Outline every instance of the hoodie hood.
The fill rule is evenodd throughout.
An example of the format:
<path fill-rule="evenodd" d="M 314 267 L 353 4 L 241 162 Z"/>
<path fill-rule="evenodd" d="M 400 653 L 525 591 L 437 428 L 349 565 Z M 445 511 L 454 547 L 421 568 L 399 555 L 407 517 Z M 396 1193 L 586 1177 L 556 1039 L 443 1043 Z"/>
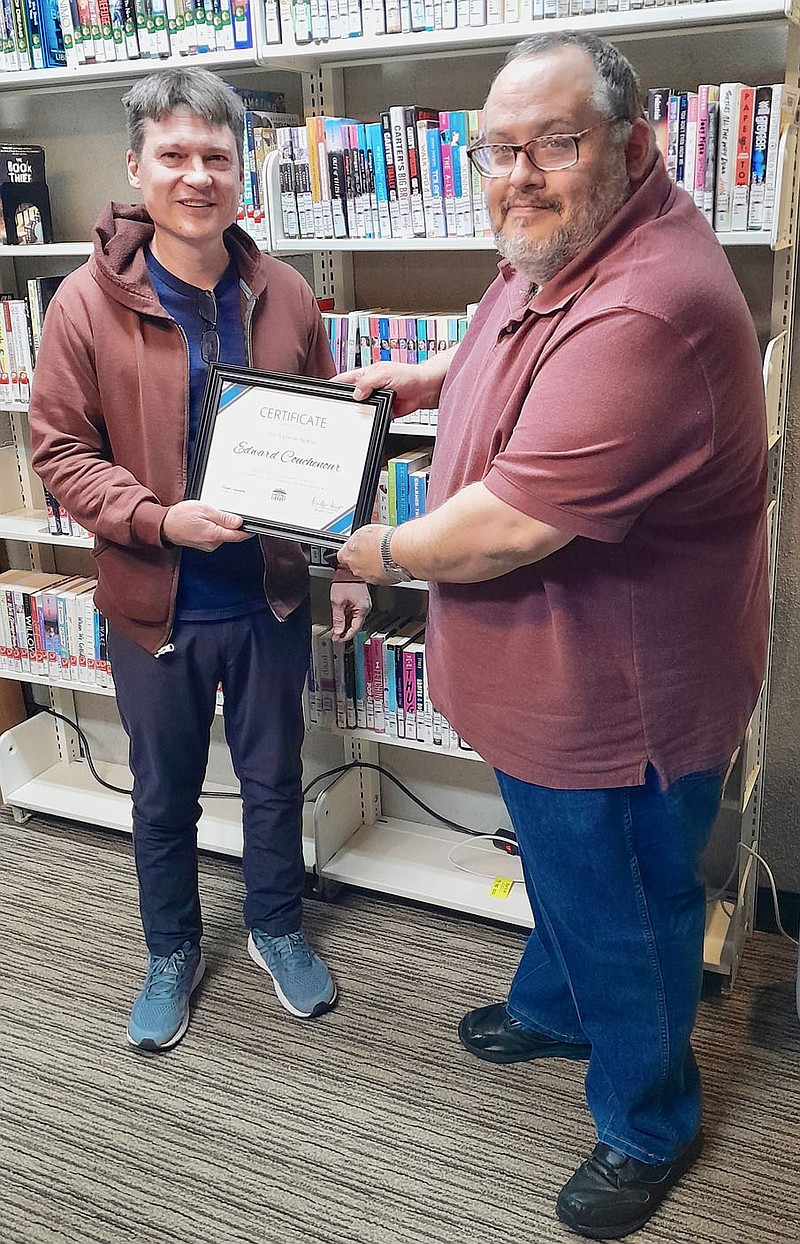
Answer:
<path fill-rule="evenodd" d="M 93 231 L 94 250 L 89 262 L 89 270 L 93 278 L 108 295 L 138 313 L 168 318 L 155 294 L 145 260 L 145 251 L 154 234 L 153 222 L 143 205 L 111 202 L 106 206 Z M 225 230 L 223 237 L 227 249 L 249 296 L 259 297 L 266 285 L 266 278 L 257 244 L 235 223 Z"/>

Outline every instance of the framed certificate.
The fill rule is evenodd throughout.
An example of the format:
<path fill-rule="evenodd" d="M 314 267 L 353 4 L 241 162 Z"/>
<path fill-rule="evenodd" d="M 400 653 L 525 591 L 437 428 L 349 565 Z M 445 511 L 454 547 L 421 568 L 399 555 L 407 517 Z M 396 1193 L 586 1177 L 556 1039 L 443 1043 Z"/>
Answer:
<path fill-rule="evenodd" d="M 209 372 L 186 496 L 243 517 L 245 530 L 339 548 L 355 529 L 371 520 L 393 395 L 390 390 L 376 390 L 365 401 L 354 401 L 352 385 L 212 363 Z"/>

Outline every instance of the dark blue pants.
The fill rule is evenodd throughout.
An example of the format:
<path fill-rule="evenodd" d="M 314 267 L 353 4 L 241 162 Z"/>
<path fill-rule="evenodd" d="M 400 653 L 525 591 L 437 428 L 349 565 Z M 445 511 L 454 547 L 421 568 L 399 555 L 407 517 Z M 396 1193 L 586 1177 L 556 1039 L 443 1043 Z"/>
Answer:
<path fill-rule="evenodd" d="M 690 1041 L 701 990 L 706 895 L 700 873 L 700 859 L 719 806 L 723 776 L 717 771 L 685 776 L 662 790 L 651 766 L 642 787 L 576 791 L 541 788 L 498 773 L 498 781 L 520 844 L 525 878 L 536 926 L 529 938 L 509 994 L 508 1011 L 521 1022 L 552 1037 L 592 1044 L 585 1092 L 600 1140 L 627 1154 L 654 1163 L 673 1159 L 692 1139 L 700 1123 L 700 1080 Z"/>
<path fill-rule="evenodd" d="M 300 928 L 304 869 L 302 854 L 302 773 L 300 752 L 303 736 L 301 696 L 308 665 L 310 615 L 307 601 L 281 623 L 267 610 L 226 621 L 176 624 L 172 638 L 173 649 L 156 658 L 115 631 L 110 636 L 110 653 L 120 715 L 129 740 L 130 765 L 133 775 L 133 840 L 143 926 L 150 953 L 167 956 L 186 941 L 197 943 L 203 933 L 198 889 L 196 831 L 201 809 L 198 800 L 206 770 L 218 682 L 223 688 L 225 734 L 242 794 L 244 838 L 245 924 L 277 936 Z"/>

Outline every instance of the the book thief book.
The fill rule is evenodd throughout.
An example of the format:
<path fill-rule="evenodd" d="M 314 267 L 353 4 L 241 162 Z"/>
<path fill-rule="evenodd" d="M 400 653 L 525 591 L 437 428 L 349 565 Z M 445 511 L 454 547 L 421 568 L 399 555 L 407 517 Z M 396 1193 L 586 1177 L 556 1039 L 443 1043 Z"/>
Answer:
<path fill-rule="evenodd" d="M 40 146 L 15 146 L 3 144 L 0 148 L 0 201 L 2 208 L 0 219 L 0 243 L 11 245 L 33 245 L 53 242 L 53 237 L 49 193 L 45 176 L 45 152 Z"/>

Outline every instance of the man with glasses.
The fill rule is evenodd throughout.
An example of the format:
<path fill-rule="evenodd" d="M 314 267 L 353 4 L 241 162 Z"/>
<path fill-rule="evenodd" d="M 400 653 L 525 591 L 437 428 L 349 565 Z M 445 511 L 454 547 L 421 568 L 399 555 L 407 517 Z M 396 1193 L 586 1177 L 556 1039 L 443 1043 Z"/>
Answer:
<path fill-rule="evenodd" d="M 298 544 L 248 536 L 237 517 L 183 497 L 210 361 L 329 379 L 335 369 L 313 293 L 293 268 L 267 256 L 234 224 L 242 187 L 243 101 L 207 69 L 164 69 L 137 82 L 126 95 L 129 183 L 142 194 L 143 206 L 109 205 L 97 226 L 90 262 L 64 281 L 48 311 L 30 410 L 34 467 L 71 513 L 96 535 L 97 605 L 110 622 L 109 646 L 119 710 L 129 741 L 133 776 L 133 842 L 149 964 L 128 1022 L 127 1039 L 141 1051 L 165 1050 L 187 1031 L 191 995 L 204 973 L 196 835 L 218 685 L 223 689 L 225 734 L 241 789 L 244 834 L 243 865 L 249 955 L 271 977 L 280 1002 L 295 1017 L 318 1017 L 335 1003 L 336 986 L 325 964 L 309 947 L 301 930 L 301 898 L 305 879 L 301 837 L 301 693 L 307 669 L 310 632 L 307 564 Z M 370 605 L 366 587 L 340 581 L 331 589 L 335 629 L 341 638 L 353 632 Z"/>
<path fill-rule="evenodd" d="M 557 1215 L 575 1231 L 593 1238 L 619 1238 L 643 1225 L 702 1150 L 700 1081 L 690 1042 L 702 980 L 705 897 L 698 863 L 719 805 L 724 774 L 753 709 L 764 674 L 768 603 L 765 553 L 766 441 L 759 349 L 748 308 L 715 237 L 688 195 L 671 184 L 642 111 L 636 73 L 613 47 L 591 36 L 556 33 L 531 38 L 513 50 L 491 87 L 485 110 L 486 135 L 469 153 L 480 173 L 503 262 L 460 347 L 415 368 L 388 363 L 350 374 L 357 398 L 378 385 L 395 387 L 397 414 L 440 404 L 428 515 L 397 528 L 370 525 L 351 535 L 340 561 L 371 583 L 393 582 L 408 574 L 431 583 L 426 649 L 431 699 L 464 738 L 494 767 L 517 837 L 535 923 L 506 1000 L 471 1011 L 460 1023 L 459 1038 L 473 1056 L 501 1064 L 555 1057 L 587 1061 L 585 1088 L 599 1142 L 558 1196 Z"/>

